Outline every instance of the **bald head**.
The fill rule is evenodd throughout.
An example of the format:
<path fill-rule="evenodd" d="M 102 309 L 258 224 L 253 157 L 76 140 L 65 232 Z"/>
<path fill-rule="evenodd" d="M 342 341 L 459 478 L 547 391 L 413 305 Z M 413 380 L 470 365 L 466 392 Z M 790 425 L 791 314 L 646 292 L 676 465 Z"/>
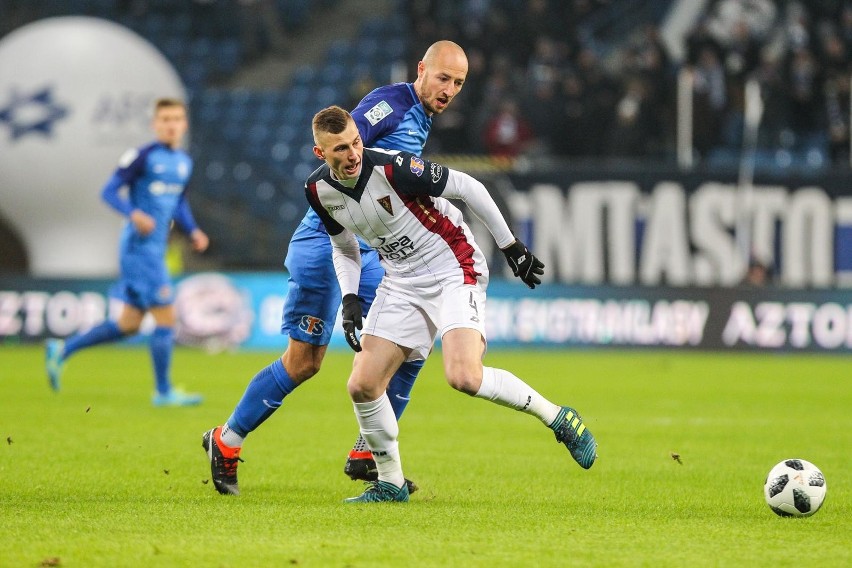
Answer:
<path fill-rule="evenodd" d="M 422 59 L 426 65 L 435 65 L 443 63 L 452 64 L 455 66 L 467 68 L 467 59 L 464 51 L 459 45 L 452 41 L 448 40 L 439 40 L 431 45 L 426 51 Z"/>
<path fill-rule="evenodd" d="M 448 40 L 441 40 L 434 43 L 429 47 L 418 65 L 418 77 L 414 84 L 415 90 L 420 100 L 429 115 L 439 114 L 445 110 L 454 97 L 462 89 L 468 70 L 468 62 L 464 50 L 457 44 Z"/>

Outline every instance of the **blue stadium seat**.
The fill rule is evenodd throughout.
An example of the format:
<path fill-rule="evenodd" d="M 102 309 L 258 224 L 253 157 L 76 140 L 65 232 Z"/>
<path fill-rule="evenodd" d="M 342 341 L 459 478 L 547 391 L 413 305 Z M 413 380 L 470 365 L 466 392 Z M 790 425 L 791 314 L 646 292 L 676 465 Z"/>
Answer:
<path fill-rule="evenodd" d="M 213 42 L 206 38 L 201 38 L 190 41 L 188 52 L 189 56 L 194 59 L 206 59 L 213 54 Z"/>
<path fill-rule="evenodd" d="M 173 17 L 168 27 L 170 31 L 171 31 L 178 35 L 187 36 L 191 33 L 192 23 L 191 16 L 187 12 L 182 12 L 173 16 Z"/>
<path fill-rule="evenodd" d="M 342 83 L 346 80 L 351 80 L 347 71 L 347 67 L 339 63 L 329 63 L 324 66 L 320 72 L 319 77 L 320 82 L 324 85 L 329 85 L 336 86 Z"/>
<path fill-rule="evenodd" d="M 298 133 L 294 127 L 294 126 L 288 123 L 285 123 L 278 127 L 273 135 L 275 141 L 289 143 L 293 141 L 298 137 Z"/>
<path fill-rule="evenodd" d="M 374 17 L 365 20 L 361 26 L 359 36 L 364 37 L 369 36 L 374 37 L 384 35 L 385 24 L 383 18 Z"/>
<path fill-rule="evenodd" d="M 157 45 L 167 58 L 174 66 L 179 67 L 182 65 L 187 54 L 188 48 L 186 41 L 182 38 L 175 36 L 166 36 Z"/>
<path fill-rule="evenodd" d="M 407 49 L 406 48 L 406 42 L 400 38 L 392 38 L 383 43 L 384 57 L 389 60 L 401 59 L 405 57 Z"/>
<path fill-rule="evenodd" d="M 346 102 L 344 93 L 342 93 L 340 89 L 330 86 L 325 86 L 317 90 L 313 106 L 314 112 L 334 104 L 345 105 Z"/>
<path fill-rule="evenodd" d="M 193 91 L 201 89 L 206 81 L 208 74 L 208 69 L 203 63 L 195 62 L 190 62 L 181 69 L 179 71 L 187 87 L 191 91 Z"/>
<path fill-rule="evenodd" d="M 355 46 L 356 57 L 369 60 L 374 59 L 379 52 L 379 41 L 373 37 L 362 37 L 356 41 Z"/>
<path fill-rule="evenodd" d="M 351 60 L 352 58 L 353 49 L 351 43 L 347 40 L 338 39 L 331 42 L 326 53 L 326 59 L 327 63 L 335 63 L 339 64 Z"/>
<path fill-rule="evenodd" d="M 278 198 L 275 184 L 267 179 L 261 179 L 253 188 L 249 201 L 249 210 L 252 215 L 267 220 L 275 220 L 277 217 L 277 206 Z"/>
<path fill-rule="evenodd" d="M 307 86 L 303 85 L 298 85 L 289 89 L 286 93 L 288 105 L 305 105 L 309 100 L 312 94 L 313 90 Z"/>
<path fill-rule="evenodd" d="M 292 84 L 295 86 L 306 86 L 313 82 L 316 75 L 314 67 L 308 65 L 304 65 L 296 69 L 293 73 L 291 77 Z"/>
<path fill-rule="evenodd" d="M 292 152 L 291 147 L 287 142 L 275 142 L 271 145 L 269 155 L 274 162 L 285 162 L 290 156 Z"/>
<path fill-rule="evenodd" d="M 226 39 L 215 44 L 214 52 L 216 71 L 223 75 L 230 75 L 236 72 L 239 67 L 241 60 L 241 47 L 239 41 L 232 39 Z"/>

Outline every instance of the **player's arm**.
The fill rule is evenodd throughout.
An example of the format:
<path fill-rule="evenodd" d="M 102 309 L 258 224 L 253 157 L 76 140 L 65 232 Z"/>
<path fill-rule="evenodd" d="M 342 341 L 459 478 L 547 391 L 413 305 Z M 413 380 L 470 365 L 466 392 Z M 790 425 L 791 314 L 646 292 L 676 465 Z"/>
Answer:
<path fill-rule="evenodd" d="M 173 217 L 175 222 L 179 229 L 189 236 L 192 243 L 193 250 L 197 252 L 202 252 L 206 250 L 209 244 L 209 238 L 198 226 L 193 216 L 186 194 L 185 190 L 181 195 Z"/>
<path fill-rule="evenodd" d="M 361 265 L 360 246 L 354 234 L 347 229 L 335 234 L 328 233 L 332 246 L 332 257 L 342 296 L 342 320 L 345 338 L 347 342 L 354 351 L 361 351 L 361 345 L 355 329 L 362 330 L 363 322 L 363 314 L 360 300 L 357 294 L 360 280 Z"/>
<path fill-rule="evenodd" d="M 365 96 L 351 113 L 360 133 L 364 147 L 371 147 L 377 141 L 395 130 L 405 113 L 398 110 L 394 111 L 391 105 L 379 94 L 374 91 Z"/>
<path fill-rule="evenodd" d="M 329 236 L 332 247 L 332 259 L 342 296 L 343 311 L 342 309 L 344 334 L 347 342 L 356 352 L 361 351 L 360 342 L 355 330 L 361 329 L 363 316 L 360 301 L 357 295 L 360 281 L 361 265 L 360 247 L 354 233 L 346 229 L 331 217 L 322 206 L 313 186 L 306 184 L 306 196 L 311 207 L 319 217 L 323 223 Z"/>
<path fill-rule="evenodd" d="M 515 238 L 496 204 L 483 184 L 468 174 L 449 169 L 447 182 L 442 197 L 462 199 L 470 209 L 486 226 L 493 235 L 498 246 L 504 254 L 515 276 L 521 279 L 531 289 L 541 282 L 539 276 L 543 274 L 544 264 L 530 252 L 522 242 Z"/>
<path fill-rule="evenodd" d="M 101 196 L 103 201 L 120 214 L 128 218 L 140 234 L 145 235 L 149 234 L 154 230 L 156 223 L 153 218 L 141 210 L 134 208 L 129 198 L 121 196 L 120 189 L 125 185 L 129 185 L 144 172 L 145 162 L 147 158 L 147 154 L 131 148 L 120 158 L 119 166 L 101 190 Z"/>
<path fill-rule="evenodd" d="M 492 234 L 498 246 L 504 254 L 515 275 L 531 288 L 540 283 L 539 275 L 543 274 L 544 265 L 526 247 L 523 243 L 515 238 L 502 214 L 485 186 L 480 182 L 468 174 L 447 168 L 439 164 L 428 161 L 409 153 L 401 152 L 393 160 L 393 173 L 394 185 L 404 192 L 463 200 L 474 214 L 482 221 Z"/>

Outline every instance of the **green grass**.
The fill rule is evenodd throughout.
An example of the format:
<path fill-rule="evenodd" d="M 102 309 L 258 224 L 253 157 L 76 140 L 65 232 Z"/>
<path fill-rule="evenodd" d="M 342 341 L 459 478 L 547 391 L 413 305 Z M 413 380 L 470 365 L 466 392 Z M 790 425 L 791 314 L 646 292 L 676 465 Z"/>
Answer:
<path fill-rule="evenodd" d="M 360 506 L 340 503 L 363 488 L 342 475 L 342 465 L 357 428 L 344 385 L 352 357 L 347 353 L 330 353 L 320 374 L 289 397 L 283 408 L 247 440 L 240 469 L 241 497 L 222 497 L 214 491 L 200 440 L 203 431 L 226 420 L 254 372 L 271 361 L 275 353 L 207 354 L 183 349 L 175 353 L 174 374 L 178 382 L 207 396 L 204 406 L 186 409 L 154 409 L 150 404 L 150 366 L 145 349 L 99 348 L 78 354 L 67 367 L 61 394 L 51 392 L 43 375 L 41 348 L 0 346 L 0 566 L 37 566 L 56 557 L 62 566 L 714 566 L 848 566 L 852 561 L 852 390 L 848 358 L 821 356 L 676 354 L 663 352 L 490 352 L 485 363 L 511 370 L 556 402 L 578 406 L 600 443 L 598 464 L 584 472 L 536 419 L 452 391 L 443 381 L 438 352 L 427 365 L 414 392 L 414 401 L 401 424 L 401 449 L 406 474 L 422 487 L 409 504 Z M 773 464 L 790 456 L 815 462 L 827 476 L 828 496 L 822 510 L 808 519 L 777 518 L 763 502 L 762 483 Z"/>

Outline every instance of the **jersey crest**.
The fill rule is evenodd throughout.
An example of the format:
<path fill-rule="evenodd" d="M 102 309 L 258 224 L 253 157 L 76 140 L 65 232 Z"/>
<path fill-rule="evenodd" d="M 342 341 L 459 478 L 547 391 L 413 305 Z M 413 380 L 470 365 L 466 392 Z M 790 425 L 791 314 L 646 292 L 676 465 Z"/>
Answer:
<path fill-rule="evenodd" d="M 419 177 L 423 174 L 425 166 L 424 162 L 420 157 L 412 156 L 410 160 L 410 171 L 418 177 Z"/>
<path fill-rule="evenodd" d="M 390 196 L 385 196 L 376 200 L 390 215 L 394 214 Z"/>
<path fill-rule="evenodd" d="M 366 112 L 364 116 L 373 127 L 384 118 L 393 113 L 393 108 L 384 100 L 378 103 Z"/>

